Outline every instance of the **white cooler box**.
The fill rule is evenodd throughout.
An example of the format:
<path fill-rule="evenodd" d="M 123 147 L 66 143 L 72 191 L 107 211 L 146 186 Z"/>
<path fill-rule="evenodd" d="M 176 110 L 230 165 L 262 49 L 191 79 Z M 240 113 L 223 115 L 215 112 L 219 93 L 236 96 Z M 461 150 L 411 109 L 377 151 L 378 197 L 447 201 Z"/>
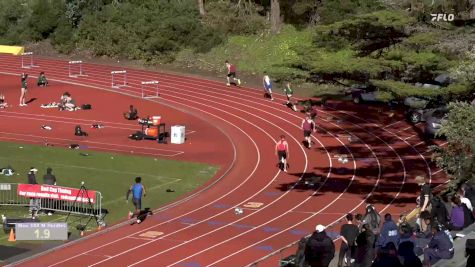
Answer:
<path fill-rule="evenodd" d="M 185 126 L 179 125 L 175 125 L 171 127 L 171 143 L 174 144 L 183 144 L 185 141 Z"/>

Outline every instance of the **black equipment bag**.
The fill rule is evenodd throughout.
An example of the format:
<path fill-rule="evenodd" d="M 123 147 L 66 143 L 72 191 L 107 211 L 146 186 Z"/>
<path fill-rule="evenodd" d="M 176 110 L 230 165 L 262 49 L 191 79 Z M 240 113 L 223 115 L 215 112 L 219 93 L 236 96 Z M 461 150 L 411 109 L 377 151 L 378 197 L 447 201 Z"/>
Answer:
<path fill-rule="evenodd" d="M 141 131 L 137 131 L 137 132 L 132 134 L 132 135 L 129 136 L 130 139 L 135 140 L 142 140 L 144 139 L 144 135 Z"/>
<path fill-rule="evenodd" d="M 473 254 L 475 251 L 475 239 L 467 239 L 466 242 L 466 249 L 467 251 L 471 251 Z"/>
<path fill-rule="evenodd" d="M 81 107 L 81 109 L 85 110 L 89 110 L 93 108 L 92 107 L 91 104 L 83 104 Z"/>
<path fill-rule="evenodd" d="M 80 124 L 79 126 L 78 124 L 75 128 L 75 135 L 78 136 L 88 136 L 88 134 L 86 132 L 82 131 Z"/>

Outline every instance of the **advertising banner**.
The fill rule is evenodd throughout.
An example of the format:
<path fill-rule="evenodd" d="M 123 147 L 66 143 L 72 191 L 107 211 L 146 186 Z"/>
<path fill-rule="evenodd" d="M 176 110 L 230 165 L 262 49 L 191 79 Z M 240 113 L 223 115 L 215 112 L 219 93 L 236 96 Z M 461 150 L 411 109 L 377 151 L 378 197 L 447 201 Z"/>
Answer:
<path fill-rule="evenodd" d="M 87 197 L 86 195 L 86 191 L 80 192 L 80 189 L 63 187 L 50 185 L 28 184 L 18 184 L 17 194 L 20 196 L 34 198 L 42 198 L 56 200 L 60 200 L 72 202 L 79 202 L 88 203 L 88 196 L 92 204 L 96 202 L 96 192 L 91 190 L 87 190 Z"/>

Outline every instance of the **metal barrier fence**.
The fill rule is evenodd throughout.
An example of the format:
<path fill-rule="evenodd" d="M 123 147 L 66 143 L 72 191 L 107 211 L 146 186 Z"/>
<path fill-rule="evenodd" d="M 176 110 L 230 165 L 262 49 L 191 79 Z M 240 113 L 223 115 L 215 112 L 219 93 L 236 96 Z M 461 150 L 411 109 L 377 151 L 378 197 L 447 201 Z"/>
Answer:
<path fill-rule="evenodd" d="M 47 212 L 52 211 L 62 213 L 72 214 L 91 217 L 94 217 L 98 223 L 103 223 L 103 220 L 107 213 L 106 211 L 102 209 L 102 195 L 99 191 L 89 192 L 89 194 L 96 194 L 88 197 L 95 197 L 95 201 L 91 203 L 87 201 L 70 201 L 45 198 L 32 198 L 18 195 L 18 188 L 19 184 L 13 183 L 0 183 L 0 206 L 17 206 L 28 207 L 31 209 L 41 210 Z M 72 190 L 80 190 L 73 188 L 68 188 Z M 77 197 L 81 197 L 85 195 L 80 195 Z"/>

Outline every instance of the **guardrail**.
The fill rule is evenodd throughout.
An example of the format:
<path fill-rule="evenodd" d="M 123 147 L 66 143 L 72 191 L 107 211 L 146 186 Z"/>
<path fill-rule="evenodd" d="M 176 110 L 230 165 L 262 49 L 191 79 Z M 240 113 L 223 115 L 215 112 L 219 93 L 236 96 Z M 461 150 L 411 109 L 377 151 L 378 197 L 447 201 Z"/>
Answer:
<path fill-rule="evenodd" d="M 74 214 L 83 216 L 94 217 L 98 223 L 103 223 L 103 220 L 107 213 L 102 207 L 102 194 L 98 191 L 90 191 L 87 197 L 84 194 L 88 192 L 81 191 L 81 189 L 44 185 L 49 188 L 65 190 L 71 192 L 79 192 L 70 196 L 65 200 L 55 197 L 50 198 L 46 197 L 37 198 L 31 197 L 27 194 L 20 195 L 19 188 L 22 184 L 12 183 L 0 183 L 0 206 L 19 206 L 33 208 L 47 212 L 51 211 L 70 214 Z M 89 201 L 87 198 L 93 199 L 95 201 Z M 55 194 L 54 192 L 50 194 Z"/>

